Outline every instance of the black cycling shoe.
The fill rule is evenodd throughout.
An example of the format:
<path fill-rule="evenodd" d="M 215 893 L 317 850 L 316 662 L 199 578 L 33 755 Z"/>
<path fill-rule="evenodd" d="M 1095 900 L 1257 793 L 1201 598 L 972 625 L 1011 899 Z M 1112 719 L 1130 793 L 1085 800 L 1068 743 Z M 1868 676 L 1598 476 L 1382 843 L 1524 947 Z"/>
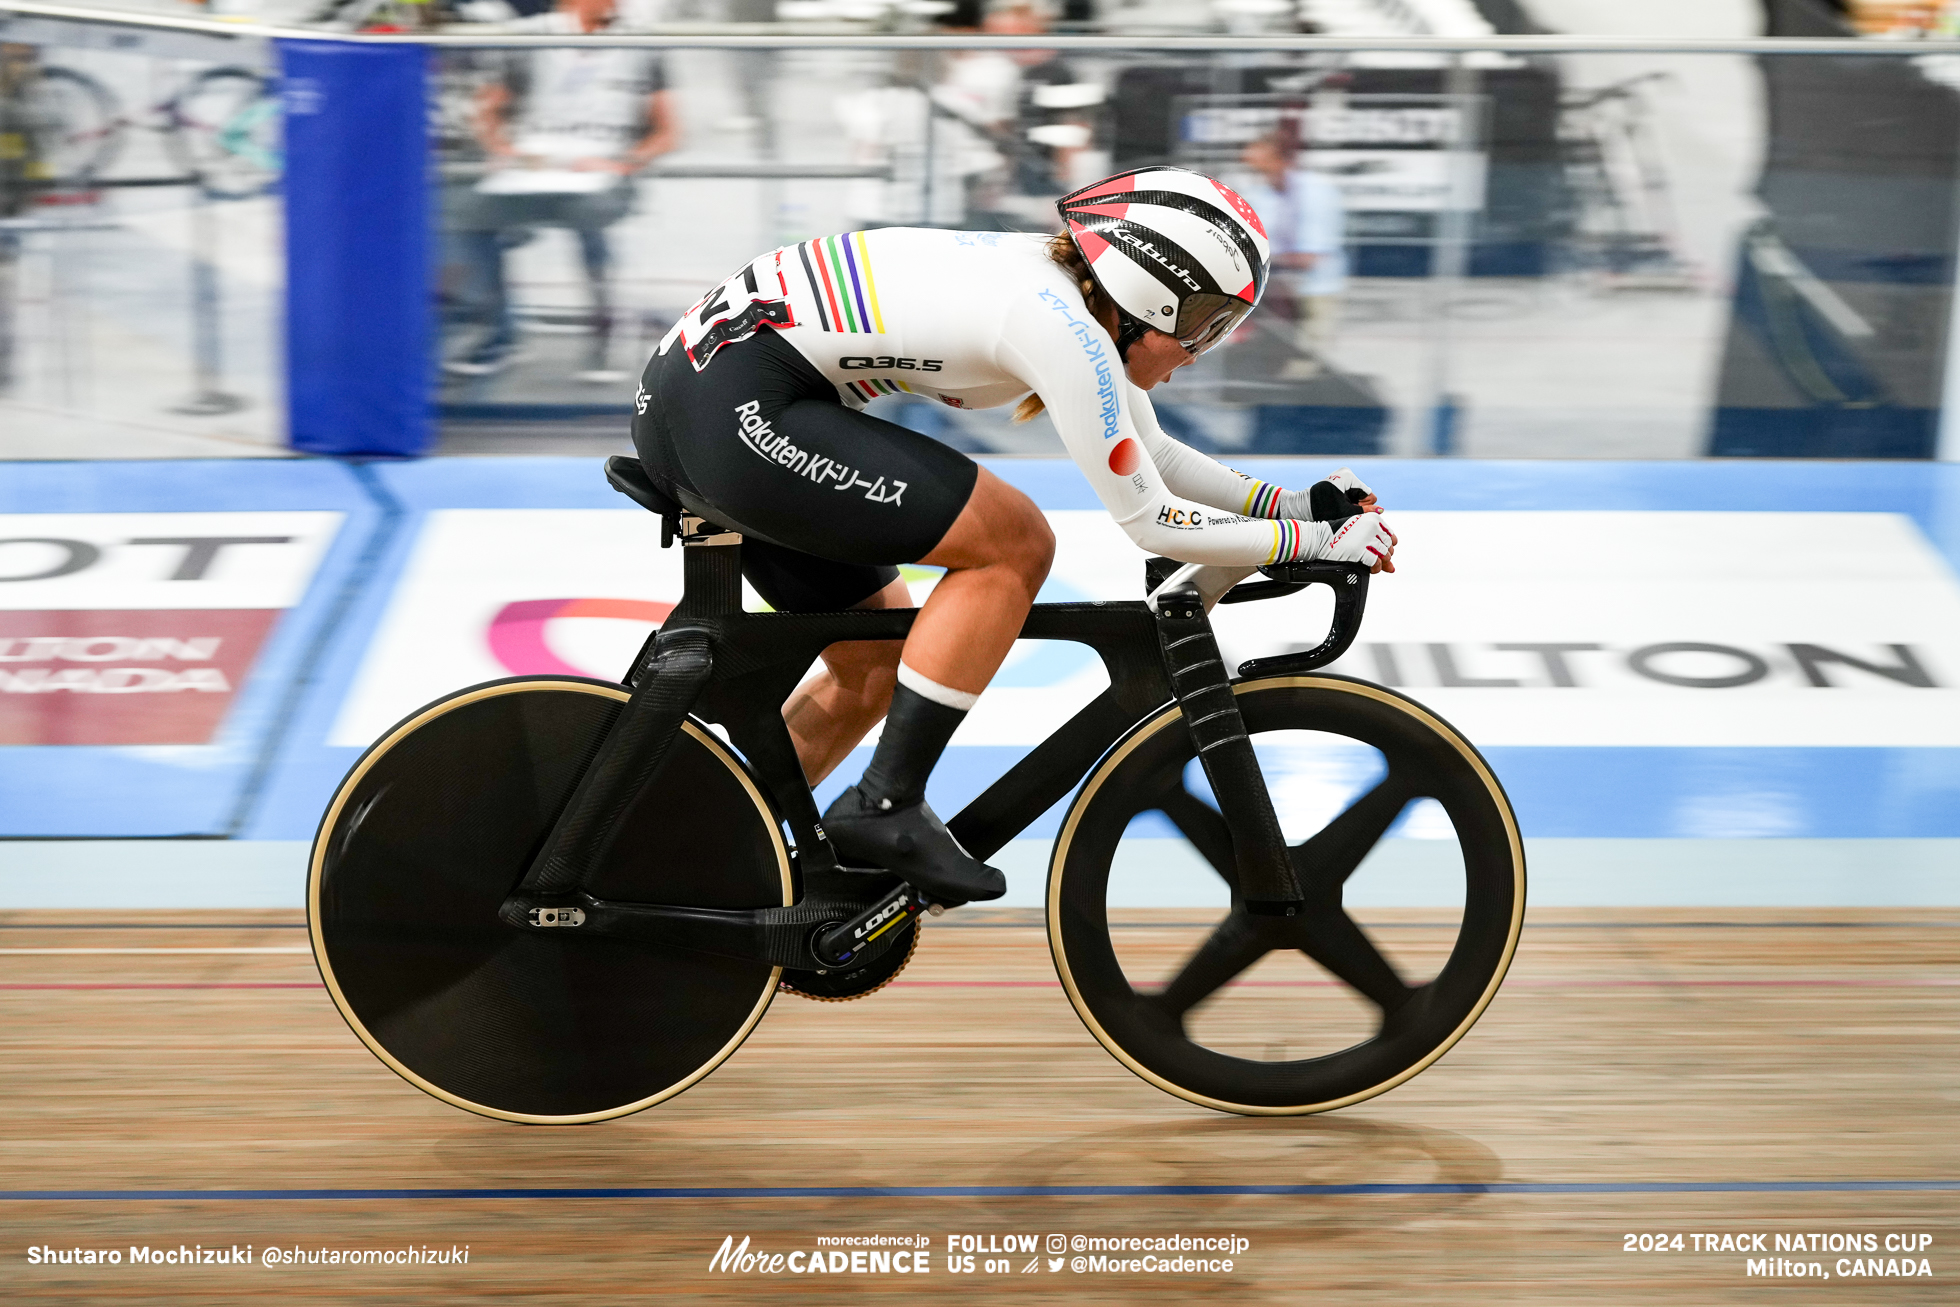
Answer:
<path fill-rule="evenodd" d="M 880 808 L 872 806 L 855 785 L 842 793 L 823 815 L 823 826 L 840 861 L 875 865 L 897 874 L 936 901 L 952 903 L 997 899 L 1005 894 L 1007 886 L 1003 873 L 968 854 L 924 801 L 902 807 Z"/>

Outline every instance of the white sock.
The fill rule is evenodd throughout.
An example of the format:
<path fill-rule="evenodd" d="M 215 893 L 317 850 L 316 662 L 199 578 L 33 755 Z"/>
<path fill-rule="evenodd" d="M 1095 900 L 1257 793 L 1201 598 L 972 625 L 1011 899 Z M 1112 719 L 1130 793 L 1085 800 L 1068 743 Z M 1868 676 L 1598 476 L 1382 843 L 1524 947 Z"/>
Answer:
<path fill-rule="evenodd" d="M 921 696 L 935 703 L 964 712 L 972 710 L 980 695 L 965 692 L 940 684 L 922 675 L 905 663 L 901 662 L 897 674 L 898 683 L 905 686 Z"/>

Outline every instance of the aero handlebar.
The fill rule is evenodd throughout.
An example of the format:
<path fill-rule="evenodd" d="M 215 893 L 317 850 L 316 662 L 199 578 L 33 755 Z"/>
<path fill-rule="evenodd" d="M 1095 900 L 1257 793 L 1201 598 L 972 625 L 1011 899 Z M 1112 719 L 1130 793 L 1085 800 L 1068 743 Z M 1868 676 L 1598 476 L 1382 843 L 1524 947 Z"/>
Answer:
<path fill-rule="evenodd" d="M 1364 615 L 1370 574 L 1363 564 L 1324 561 L 1275 564 L 1257 568 L 1181 565 L 1167 559 L 1152 558 L 1145 569 L 1153 610 L 1158 596 L 1187 585 L 1195 589 L 1208 609 L 1216 603 L 1240 603 L 1292 594 L 1316 584 L 1325 584 L 1334 592 L 1334 613 L 1326 639 L 1310 650 L 1244 662 L 1239 669 L 1240 677 L 1284 674 L 1314 670 L 1342 657 L 1358 635 Z M 1244 584 L 1238 583 L 1256 571 L 1269 579 Z"/>

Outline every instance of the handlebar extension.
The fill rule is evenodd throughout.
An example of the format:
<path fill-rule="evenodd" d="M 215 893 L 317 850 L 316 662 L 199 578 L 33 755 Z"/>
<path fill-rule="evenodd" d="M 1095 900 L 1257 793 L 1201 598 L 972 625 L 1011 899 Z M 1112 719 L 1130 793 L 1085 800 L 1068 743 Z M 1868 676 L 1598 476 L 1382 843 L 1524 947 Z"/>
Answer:
<path fill-rule="evenodd" d="M 1249 602 L 1296 593 L 1314 584 L 1325 584 L 1334 592 L 1334 614 L 1325 640 L 1310 650 L 1244 662 L 1237 673 L 1241 677 L 1293 674 L 1317 669 L 1341 657 L 1357 638 L 1364 616 L 1370 573 L 1362 564 L 1324 561 L 1269 564 L 1258 569 L 1268 580 L 1244 582 L 1226 591 L 1216 602 L 1227 604 Z M 1153 594 L 1184 565 L 1167 558 L 1151 557 L 1145 561 L 1146 590 Z"/>
<path fill-rule="evenodd" d="M 1245 661 L 1238 669 L 1239 678 L 1292 674 L 1320 668 L 1344 655 L 1358 635 L 1364 615 L 1370 578 L 1368 567 L 1357 563 L 1320 561 L 1269 565 L 1259 570 L 1271 580 L 1235 587 L 1221 602 L 1241 602 L 1299 591 L 1313 584 L 1326 584 L 1334 593 L 1334 610 L 1327 636 L 1317 647 L 1301 652 Z"/>

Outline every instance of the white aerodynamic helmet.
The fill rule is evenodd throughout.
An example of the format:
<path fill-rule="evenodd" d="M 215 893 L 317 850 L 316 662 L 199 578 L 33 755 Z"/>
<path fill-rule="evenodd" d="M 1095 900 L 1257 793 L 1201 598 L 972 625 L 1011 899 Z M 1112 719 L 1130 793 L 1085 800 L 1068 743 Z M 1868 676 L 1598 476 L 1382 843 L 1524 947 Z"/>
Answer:
<path fill-rule="evenodd" d="M 1150 327 L 1172 334 L 1194 355 L 1223 340 L 1256 305 L 1267 279 L 1271 247 L 1262 222 L 1250 204 L 1233 190 L 1201 173 L 1179 168 L 1159 166 L 1115 174 L 1064 197 L 1056 203 L 1068 232 L 1089 265 L 1094 280 L 1125 317 L 1116 341 L 1123 352 Z"/>

